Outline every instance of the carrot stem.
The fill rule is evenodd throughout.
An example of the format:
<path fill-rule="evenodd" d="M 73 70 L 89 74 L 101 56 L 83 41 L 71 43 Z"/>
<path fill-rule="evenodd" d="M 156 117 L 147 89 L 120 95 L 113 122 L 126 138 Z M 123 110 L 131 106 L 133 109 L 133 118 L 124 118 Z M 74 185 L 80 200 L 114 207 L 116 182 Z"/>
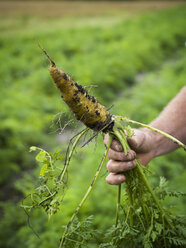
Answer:
<path fill-rule="evenodd" d="M 153 127 L 146 124 L 141 123 L 136 121 L 131 120 L 125 117 L 120 116 L 116 116 L 116 119 L 114 119 L 119 121 L 120 120 L 128 122 L 144 127 L 149 129 L 162 135 L 167 138 L 171 140 L 178 145 L 186 150 L 186 145 L 184 144 L 180 141 L 174 137 L 158 129 Z"/>
<path fill-rule="evenodd" d="M 118 185 L 118 191 L 117 195 L 118 193 L 117 198 L 116 213 L 116 221 L 115 226 L 116 228 L 118 224 L 119 214 L 119 210 L 121 199 L 121 185 L 122 184 Z"/>
<path fill-rule="evenodd" d="M 164 211 L 158 200 L 151 187 L 142 169 L 141 165 L 137 159 L 135 159 L 136 163 L 136 168 L 141 176 L 141 178 L 148 191 L 151 195 L 154 201 L 162 214 L 162 215 L 167 223 L 172 229 L 174 228 L 173 224 L 169 221 L 168 217 L 166 216 Z M 123 137 L 122 138 L 124 139 L 119 139 L 119 140 L 124 147 L 125 145 L 125 149 L 123 146 L 124 151 L 131 148 L 130 147 L 128 144 L 127 140 L 125 136 L 124 127 L 118 123 L 117 124 L 117 120 L 115 123 L 115 126 L 119 126 L 120 129 L 121 127 L 121 132 Z M 128 188 L 128 192 L 129 200 L 132 207 L 132 196 L 129 188 L 127 187 Z M 133 222 L 131 218 L 131 220 L 131 225 Z M 173 138 L 172 135 L 171 137 Z"/>
<path fill-rule="evenodd" d="M 73 214 L 71 218 L 66 227 L 60 242 L 59 247 L 59 248 L 63 247 L 67 234 L 68 236 L 68 231 L 75 217 L 78 213 L 81 208 L 88 197 L 94 186 L 100 173 L 106 158 L 112 141 L 112 137 L 113 136 L 109 135 L 109 139 L 108 144 L 103 157 L 100 164 L 99 165 L 95 175 L 86 193 L 76 209 Z"/>
<path fill-rule="evenodd" d="M 64 177 L 66 172 L 72 156 L 75 149 L 78 143 L 81 138 L 88 130 L 88 128 L 84 130 L 83 130 L 78 136 L 73 144 L 72 148 L 66 162 L 63 170 L 60 176 L 59 177 L 59 181 L 62 181 Z"/>

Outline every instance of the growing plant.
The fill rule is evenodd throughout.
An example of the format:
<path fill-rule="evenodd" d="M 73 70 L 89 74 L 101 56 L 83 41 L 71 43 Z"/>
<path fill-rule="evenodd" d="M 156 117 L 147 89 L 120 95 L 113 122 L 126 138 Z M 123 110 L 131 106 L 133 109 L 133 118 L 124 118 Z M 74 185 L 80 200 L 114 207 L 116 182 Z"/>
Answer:
<path fill-rule="evenodd" d="M 56 85 L 59 89 L 63 99 L 75 115 L 77 119 L 84 123 L 86 127 L 85 129 L 72 138 L 66 153 L 64 165 L 61 171 L 57 163 L 62 160 L 61 152 L 49 153 L 42 149 L 35 147 L 31 147 L 31 151 L 40 150 L 35 159 L 43 164 L 40 173 L 40 187 L 36 188 L 35 192 L 27 197 L 22 205 L 26 212 L 39 207 L 44 208 L 49 217 L 57 212 L 64 196 L 67 182 L 67 173 L 71 158 L 77 145 L 84 135 L 90 130 L 94 131 L 93 136 L 83 144 L 83 146 L 90 142 L 92 139 L 101 133 L 109 133 L 109 140 L 102 159 L 98 167 L 94 177 L 88 189 L 65 228 L 60 240 L 59 247 L 83 247 L 93 236 L 90 228 L 91 218 L 87 219 L 81 223 L 77 220 L 77 215 L 93 188 L 97 180 L 105 161 L 110 146 L 113 139 L 119 140 L 123 147 L 125 155 L 130 148 L 126 139 L 134 135 L 128 123 L 134 124 L 148 128 L 164 136 L 186 150 L 186 145 L 168 134 L 150 126 L 124 117 L 111 115 L 109 111 L 92 96 L 87 91 L 84 87 L 76 83 L 64 72 L 56 67 L 55 63 L 51 59 L 43 48 L 42 49 L 51 64 L 50 69 L 50 73 Z M 123 204 L 121 204 L 121 184 L 118 187 L 116 218 L 115 226 L 110 229 L 106 235 L 106 240 L 99 247 L 128 247 L 133 248 L 142 247 L 146 248 L 157 247 L 171 248 L 172 247 L 184 247 L 186 243 L 185 239 L 186 235 L 184 228 L 184 218 L 173 215 L 170 210 L 163 207 L 162 201 L 166 195 L 179 196 L 184 194 L 177 192 L 168 192 L 165 188 L 165 179 L 161 179 L 159 187 L 153 189 L 147 179 L 148 169 L 141 165 L 136 158 L 136 168 L 126 172 L 127 177 L 125 193 L 123 200 Z"/>

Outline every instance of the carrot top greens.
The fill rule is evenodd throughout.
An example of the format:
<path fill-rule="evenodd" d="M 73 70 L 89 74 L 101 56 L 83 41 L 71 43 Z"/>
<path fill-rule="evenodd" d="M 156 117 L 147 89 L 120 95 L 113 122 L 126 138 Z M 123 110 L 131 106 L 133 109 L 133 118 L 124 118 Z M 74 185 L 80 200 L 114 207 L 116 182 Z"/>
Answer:
<path fill-rule="evenodd" d="M 35 190 L 35 192 L 25 199 L 28 203 L 22 203 L 26 212 L 30 211 L 34 208 L 43 208 L 49 217 L 58 211 L 65 195 L 65 190 L 67 183 L 67 173 L 70 162 L 76 147 L 84 135 L 91 129 L 98 135 L 101 131 L 109 133 L 109 141 L 98 167 L 87 191 L 77 207 L 69 221 L 65 227 L 59 242 L 59 248 L 64 247 L 86 247 L 86 243 L 89 242 L 99 234 L 95 232 L 92 236 L 91 217 L 82 222 L 78 222 L 77 215 L 94 187 L 105 161 L 113 138 L 118 139 L 122 145 L 125 155 L 130 148 L 127 141 L 127 137 L 132 137 L 133 133 L 130 126 L 127 124 L 131 123 L 145 127 L 157 132 L 176 143 L 181 147 L 186 149 L 185 145 L 175 138 L 159 130 L 145 124 L 131 120 L 125 117 L 111 115 L 107 109 L 102 105 L 81 86 L 76 83 L 64 72 L 56 67 L 55 63 L 51 60 L 47 53 L 42 49 L 47 56 L 51 64 L 50 69 L 50 73 L 54 82 L 58 88 L 64 101 L 75 115 L 77 119 L 84 123 L 88 127 L 76 135 L 71 141 L 71 149 L 69 145 L 64 162 L 64 167 L 60 170 L 56 164 L 63 159 L 60 152 L 54 153 L 49 153 L 39 148 L 32 147 L 31 151 L 39 150 L 36 160 L 43 164 L 40 173 L 41 186 Z M 147 168 L 141 165 L 136 158 L 136 168 L 126 172 L 127 178 L 124 195 L 121 200 L 121 185 L 118 186 L 118 190 L 115 225 L 103 236 L 103 243 L 98 247 L 133 248 L 137 248 L 141 247 L 148 248 L 163 248 L 182 247 L 186 246 L 186 234 L 184 231 L 185 225 L 183 217 L 176 216 L 168 209 L 163 206 L 163 199 L 171 193 L 166 191 L 165 180 L 162 178 L 159 186 L 154 189 L 149 183 L 147 178 L 148 174 Z M 170 194 L 175 197 L 182 196 L 185 194 L 175 192 Z"/>

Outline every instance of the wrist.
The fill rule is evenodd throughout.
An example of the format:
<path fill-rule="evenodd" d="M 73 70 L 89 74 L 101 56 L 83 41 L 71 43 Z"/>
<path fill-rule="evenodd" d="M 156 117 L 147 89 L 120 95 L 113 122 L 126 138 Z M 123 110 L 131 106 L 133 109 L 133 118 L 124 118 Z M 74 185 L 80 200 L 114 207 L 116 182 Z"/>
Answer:
<path fill-rule="evenodd" d="M 150 129 L 146 128 L 145 129 L 144 127 L 142 131 L 145 133 L 146 137 L 146 143 L 147 141 L 149 151 L 151 158 L 152 159 L 158 156 L 159 156 L 159 152 L 161 140 L 163 136 L 162 136 L 154 131 Z"/>
<path fill-rule="evenodd" d="M 176 149 L 178 146 L 175 144 L 170 140 L 166 137 L 161 134 L 160 134 L 157 132 L 147 128 L 145 128 L 146 136 L 147 136 L 149 141 L 148 143 L 150 147 L 149 150 L 150 150 L 153 157 L 151 158 L 154 158 L 165 154 Z M 151 126 L 160 130 L 162 130 L 161 129 L 153 125 L 149 125 Z"/>

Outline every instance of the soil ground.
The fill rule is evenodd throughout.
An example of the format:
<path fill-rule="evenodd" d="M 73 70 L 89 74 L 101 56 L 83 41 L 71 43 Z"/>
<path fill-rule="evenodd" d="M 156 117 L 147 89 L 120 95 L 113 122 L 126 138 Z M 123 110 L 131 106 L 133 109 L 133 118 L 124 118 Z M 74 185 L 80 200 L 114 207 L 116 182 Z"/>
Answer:
<path fill-rule="evenodd" d="M 114 1 L 108 2 L 98 1 L 94 2 L 94 1 L 89 2 L 83 1 L 70 1 L 66 2 L 54 1 L 0 1 L 0 15 L 6 15 L 12 16 L 23 15 L 27 15 L 43 17 L 50 17 L 85 16 L 93 16 L 98 15 L 96 16 L 105 15 L 116 14 L 128 12 L 139 13 L 153 10 L 153 11 L 166 8 L 176 6 L 174 5 L 179 5 L 184 3 L 184 1 L 153 1 L 149 2 L 145 1 L 135 2 L 127 1 L 129 2 L 120 2 Z"/>

